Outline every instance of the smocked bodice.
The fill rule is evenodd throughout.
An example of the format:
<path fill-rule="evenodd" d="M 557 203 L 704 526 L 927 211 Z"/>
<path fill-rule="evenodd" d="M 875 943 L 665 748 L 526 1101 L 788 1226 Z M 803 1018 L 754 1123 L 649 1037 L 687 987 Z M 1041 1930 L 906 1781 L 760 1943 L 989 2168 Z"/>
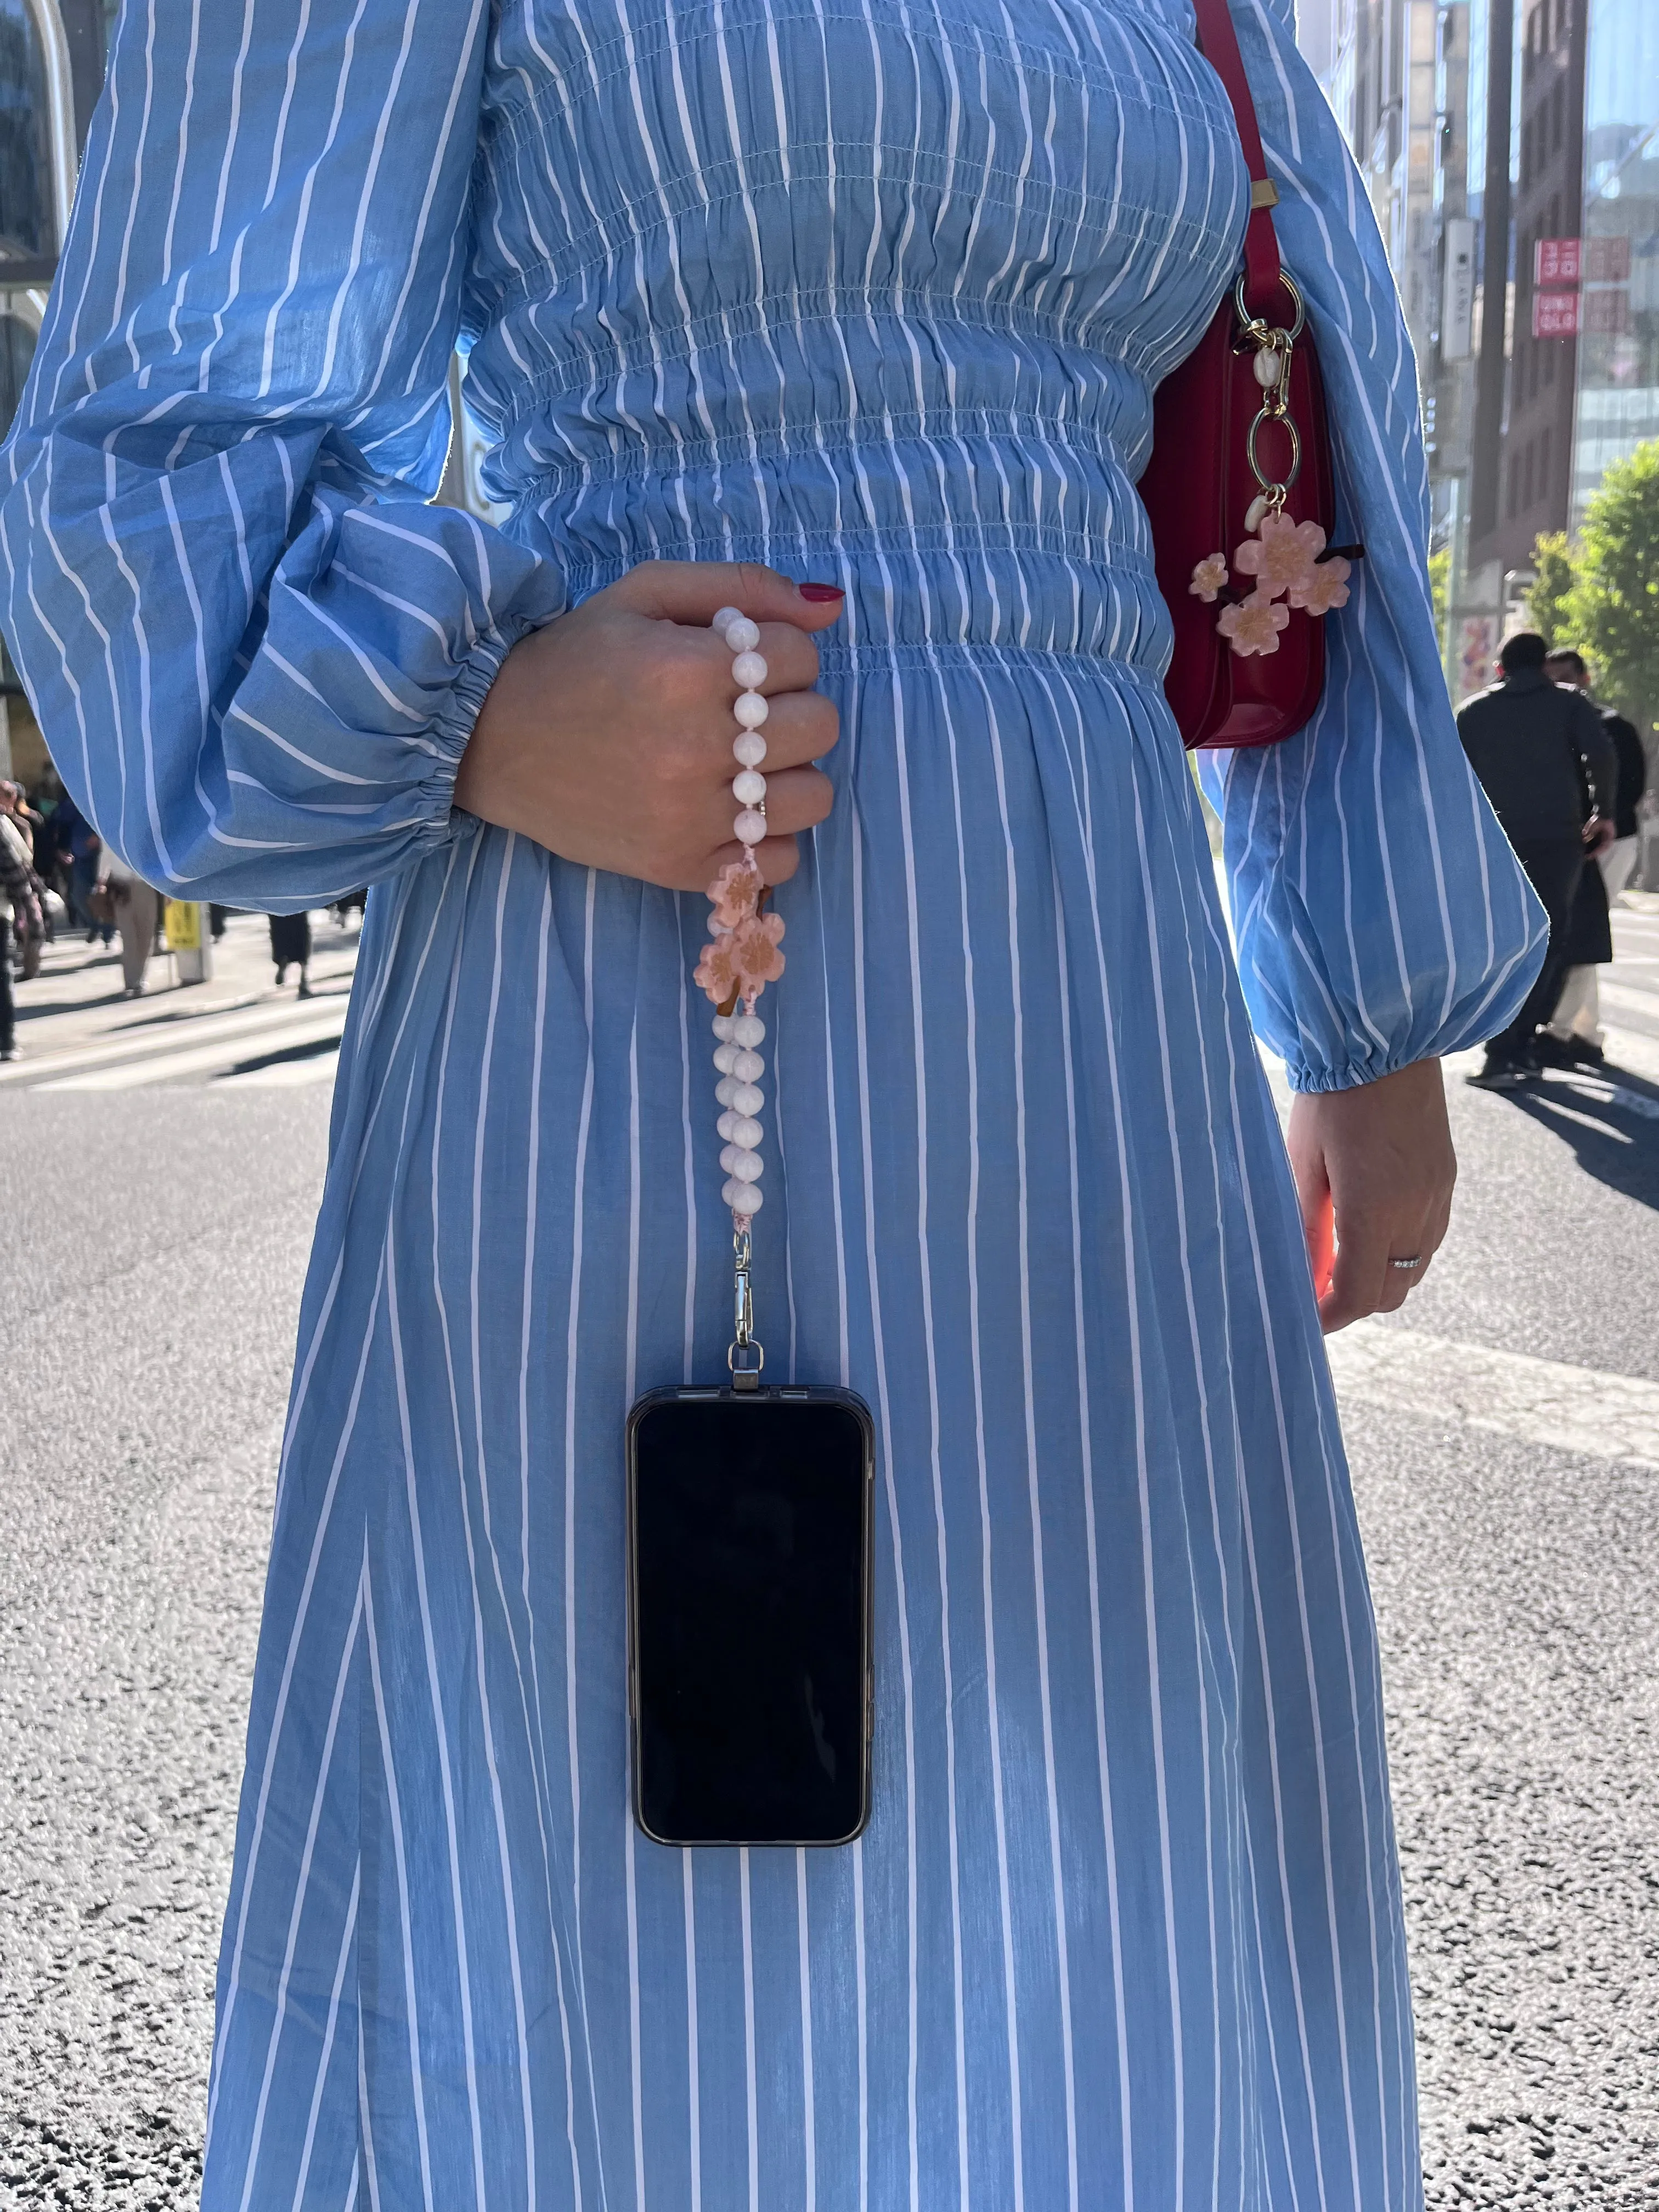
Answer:
<path fill-rule="evenodd" d="M 1224 95 L 1194 49 L 1185 7 L 1088 4 L 1074 0 L 940 0 L 935 7 L 822 0 L 608 8 L 539 0 L 503 14 L 486 73 L 465 316 L 474 332 L 469 400 L 499 442 L 488 480 L 518 512 L 514 532 L 550 554 L 580 592 L 642 557 L 757 557 L 822 569 L 832 547 L 854 585 L 854 631 L 864 641 L 1022 642 L 1160 663 L 1167 640 L 1133 482 L 1147 448 L 1152 387 L 1212 313 L 1236 255 L 1247 185 Z"/>

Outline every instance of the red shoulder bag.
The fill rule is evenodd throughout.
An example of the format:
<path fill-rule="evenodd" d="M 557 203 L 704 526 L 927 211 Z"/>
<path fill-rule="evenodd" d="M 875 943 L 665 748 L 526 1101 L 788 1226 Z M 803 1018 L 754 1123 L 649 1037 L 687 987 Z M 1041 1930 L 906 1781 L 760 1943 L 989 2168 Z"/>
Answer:
<path fill-rule="evenodd" d="M 1152 452 L 1139 488 L 1152 526 L 1157 577 L 1174 622 L 1174 653 L 1164 690 L 1188 747 L 1256 747 L 1290 737 L 1310 721 L 1322 696 L 1326 663 L 1323 614 L 1346 602 L 1350 562 L 1362 549 L 1328 545 L 1335 510 L 1331 452 L 1322 386 L 1302 295 L 1281 264 L 1271 210 L 1277 204 L 1227 0 L 1194 0 L 1200 47 L 1227 89 L 1253 185 L 1238 282 L 1189 358 L 1158 388 Z"/>

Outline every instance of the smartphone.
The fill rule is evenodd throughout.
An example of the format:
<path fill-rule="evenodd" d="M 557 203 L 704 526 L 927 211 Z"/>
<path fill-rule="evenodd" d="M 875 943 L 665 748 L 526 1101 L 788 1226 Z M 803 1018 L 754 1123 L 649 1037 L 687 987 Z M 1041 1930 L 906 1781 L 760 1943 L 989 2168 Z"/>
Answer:
<path fill-rule="evenodd" d="M 628 1421 L 629 1674 L 635 1817 L 648 1838 L 672 1845 L 838 1845 L 854 1841 L 869 1820 L 872 1694 L 873 1427 L 868 1410 L 853 1393 L 830 1388 L 684 1389 L 653 1391 L 634 1407 Z"/>

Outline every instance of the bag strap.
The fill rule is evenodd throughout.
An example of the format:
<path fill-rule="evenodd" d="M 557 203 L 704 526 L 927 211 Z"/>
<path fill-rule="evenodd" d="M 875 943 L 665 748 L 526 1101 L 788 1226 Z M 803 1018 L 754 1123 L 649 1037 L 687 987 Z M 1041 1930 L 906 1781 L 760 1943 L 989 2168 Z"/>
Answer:
<path fill-rule="evenodd" d="M 1253 312 L 1268 319 L 1281 312 L 1281 264 L 1271 210 L 1279 203 L 1278 191 L 1269 178 L 1255 111 L 1227 0 L 1194 0 L 1199 49 L 1221 80 L 1231 103 L 1251 182 L 1251 212 L 1246 228 L 1243 248 L 1246 301 Z"/>

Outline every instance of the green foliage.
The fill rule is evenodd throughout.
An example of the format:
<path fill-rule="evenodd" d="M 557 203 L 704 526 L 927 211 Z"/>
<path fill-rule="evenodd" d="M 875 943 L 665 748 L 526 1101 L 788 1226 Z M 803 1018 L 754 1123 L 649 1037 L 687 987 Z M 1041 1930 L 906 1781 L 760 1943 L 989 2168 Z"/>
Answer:
<path fill-rule="evenodd" d="M 1644 729 L 1651 726 L 1659 708 L 1659 441 L 1649 441 L 1607 470 L 1587 510 L 1568 607 L 1578 642 L 1596 665 L 1599 695 L 1622 706 Z"/>
<path fill-rule="evenodd" d="M 1564 532 L 1542 534 L 1536 539 L 1533 556 L 1536 579 L 1528 593 L 1528 605 L 1529 623 L 1553 649 L 1582 647 L 1571 603 L 1576 579 L 1577 550 Z"/>
<path fill-rule="evenodd" d="M 1450 575 L 1451 552 L 1449 545 L 1431 553 L 1428 564 L 1436 630 L 1444 652 L 1448 631 L 1448 606 Z"/>

